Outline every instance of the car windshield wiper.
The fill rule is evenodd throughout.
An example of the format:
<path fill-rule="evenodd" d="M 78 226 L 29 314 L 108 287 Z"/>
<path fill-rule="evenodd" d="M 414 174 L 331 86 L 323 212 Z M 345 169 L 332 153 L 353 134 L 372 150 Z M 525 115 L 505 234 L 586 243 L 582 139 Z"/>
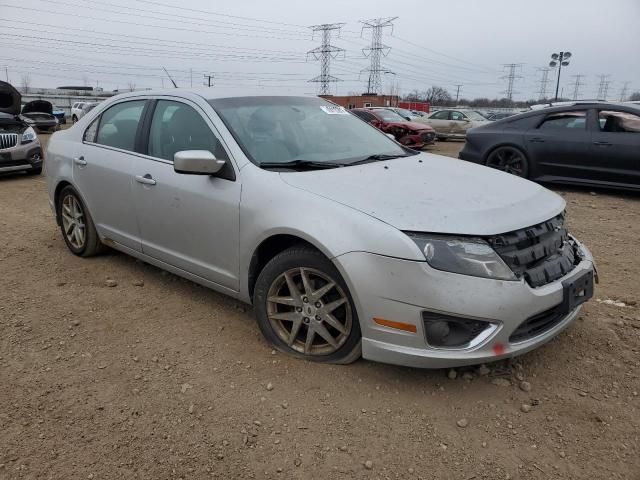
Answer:
<path fill-rule="evenodd" d="M 415 154 L 374 154 L 362 159 L 351 162 L 347 165 L 355 165 L 369 163 L 377 161 L 381 161 L 393 159 L 407 157 Z"/>
<path fill-rule="evenodd" d="M 332 162 L 321 162 L 308 160 L 298 159 L 287 162 L 263 162 L 257 165 L 262 168 L 292 168 L 325 169 L 341 167 L 345 166 L 345 164 Z"/>

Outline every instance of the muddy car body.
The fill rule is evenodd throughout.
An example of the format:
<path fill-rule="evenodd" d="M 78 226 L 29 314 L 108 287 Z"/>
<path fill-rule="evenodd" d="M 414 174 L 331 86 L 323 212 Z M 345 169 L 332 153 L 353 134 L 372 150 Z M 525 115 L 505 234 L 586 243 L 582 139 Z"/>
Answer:
<path fill-rule="evenodd" d="M 42 169 L 42 151 L 35 131 L 29 122 L 24 118 L 20 116 L 21 94 L 12 86 L 5 82 L 0 82 L 0 173 L 23 171 L 34 174 L 39 174 Z"/>

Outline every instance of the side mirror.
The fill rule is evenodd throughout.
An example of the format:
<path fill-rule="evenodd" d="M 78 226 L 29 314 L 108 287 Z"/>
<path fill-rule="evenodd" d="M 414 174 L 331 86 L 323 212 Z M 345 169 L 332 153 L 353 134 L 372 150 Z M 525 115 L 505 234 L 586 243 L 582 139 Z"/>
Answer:
<path fill-rule="evenodd" d="M 215 175 L 223 168 L 226 162 L 225 160 L 218 160 L 210 151 L 204 150 L 186 150 L 174 153 L 174 168 L 175 172 L 182 174 L 209 175 Z"/>

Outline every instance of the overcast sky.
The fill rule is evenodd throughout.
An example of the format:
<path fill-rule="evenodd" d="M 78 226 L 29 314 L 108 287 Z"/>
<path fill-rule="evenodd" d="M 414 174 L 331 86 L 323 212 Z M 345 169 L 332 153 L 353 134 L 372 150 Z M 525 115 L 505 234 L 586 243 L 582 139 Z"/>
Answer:
<path fill-rule="evenodd" d="M 499 97 L 506 88 L 502 64 L 519 63 L 514 99 L 538 98 L 542 73 L 536 69 L 548 65 L 550 53 L 565 49 L 574 54 L 559 84 L 565 96 L 572 97 L 576 75 L 583 74 L 580 98 L 596 98 L 601 74 L 609 75 L 608 99 L 618 99 L 626 81 L 629 93 L 640 89 L 640 0 L 496 0 L 402 1 L 328 0 L 316 1 L 270 0 L 238 0 L 231 2 L 194 0 L 31 0 L 0 0 L 0 74 L 19 87 L 28 75 L 31 87 L 88 84 L 110 90 L 117 89 L 171 86 L 161 67 L 165 67 L 180 86 L 201 86 L 209 73 L 216 91 L 239 95 L 273 91 L 283 94 L 316 94 L 318 85 L 307 81 L 320 73 L 320 65 L 305 53 L 320 44 L 320 36 L 313 37 L 308 25 L 344 22 L 340 36 L 331 42 L 346 52 L 331 63 L 331 73 L 342 80 L 332 85 L 332 93 L 343 94 L 365 91 L 368 74 L 359 72 L 370 64 L 361 51 L 370 43 L 370 31 L 361 32 L 361 21 L 377 17 L 399 17 L 384 31 L 383 42 L 391 48 L 381 65 L 396 74 L 383 74 L 383 93 L 387 93 L 395 82 L 402 94 L 439 84 L 455 94 L 456 84 L 462 84 L 461 97 Z M 550 72 L 548 92 L 555 88 L 555 72 Z"/>

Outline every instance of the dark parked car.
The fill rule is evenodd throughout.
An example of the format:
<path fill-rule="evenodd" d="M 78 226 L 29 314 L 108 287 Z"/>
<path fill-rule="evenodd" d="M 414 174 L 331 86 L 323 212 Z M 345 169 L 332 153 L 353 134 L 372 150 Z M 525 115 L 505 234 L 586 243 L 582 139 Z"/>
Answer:
<path fill-rule="evenodd" d="M 467 131 L 467 143 L 459 155 L 461 159 L 485 165 L 536 181 L 594 185 L 630 189 L 640 189 L 640 108 L 634 105 L 599 102 L 592 102 L 554 107 L 522 113 Z"/>
<path fill-rule="evenodd" d="M 35 100 L 25 104 L 22 108 L 22 116 L 34 127 L 39 131 L 44 132 L 55 131 L 58 127 L 58 119 L 53 114 L 53 106 L 50 102 L 43 100 Z"/>
<path fill-rule="evenodd" d="M 381 108 L 373 109 L 358 109 L 351 109 L 350 112 L 384 132 L 393 135 L 396 140 L 403 145 L 415 149 L 420 149 L 435 142 L 436 135 L 433 128 L 425 124 L 414 122 L 410 122 L 406 120 L 394 111 Z"/>
<path fill-rule="evenodd" d="M 0 173 L 24 171 L 33 174 L 40 174 L 42 170 L 42 151 L 35 131 L 27 121 L 20 115 L 21 105 L 21 95 L 13 86 L 8 83 L 0 81 Z"/>

